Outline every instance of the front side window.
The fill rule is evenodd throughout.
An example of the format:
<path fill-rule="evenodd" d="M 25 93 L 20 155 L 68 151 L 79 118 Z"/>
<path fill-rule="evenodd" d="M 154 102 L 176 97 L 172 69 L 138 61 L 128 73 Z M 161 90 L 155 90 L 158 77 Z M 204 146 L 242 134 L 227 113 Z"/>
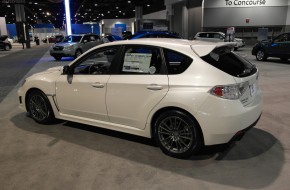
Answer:
<path fill-rule="evenodd" d="M 163 69 L 162 68 L 162 60 L 159 48 L 143 46 L 127 46 L 124 53 L 123 58 L 123 62 L 121 70 L 121 73 L 128 74 L 161 74 Z"/>
<path fill-rule="evenodd" d="M 82 60 L 80 62 L 73 66 L 73 68 L 74 74 L 91 75 L 106 74 L 110 74 L 110 67 L 115 56 L 117 52 L 118 47 L 110 47 L 112 48 L 107 48 L 102 50 L 98 50 L 89 54 L 89 56 Z"/>
<path fill-rule="evenodd" d="M 172 51 L 173 50 L 164 49 L 164 54 L 168 70 L 168 74 L 179 74 L 184 72 L 189 66 L 192 62 L 193 60 L 189 57 L 185 55 L 178 52 Z"/>
<path fill-rule="evenodd" d="M 279 36 L 273 41 L 276 42 L 283 42 L 290 41 L 290 39 L 287 37 L 289 37 L 288 34 L 283 34 Z"/>

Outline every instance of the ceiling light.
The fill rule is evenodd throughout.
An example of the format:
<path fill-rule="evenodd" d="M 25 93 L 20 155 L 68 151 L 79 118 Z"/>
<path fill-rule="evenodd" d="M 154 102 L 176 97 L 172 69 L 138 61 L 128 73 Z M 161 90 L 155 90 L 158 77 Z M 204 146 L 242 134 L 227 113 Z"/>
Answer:
<path fill-rule="evenodd" d="M 128 3 L 131 3 L 131 1 L 129 0 Z"/>
<path fill-rule="evenodd" d="M 38 4 L 36 1 L 34 4 Z"/>
<path fill-rule="evenodd" d="M 39 10 L 41 11 L 43 9 L 40 8 Z"/>
<path fill-rule="evenodd" d="M 106 12 L 109 13 L 110 13 L 110 11 Z"/>
<path fill-rule="evenodd" d="M 147 6 L 148 7 L 150 7 L 149 3 Z"/>
<path fill-rule="evenodd" d="M 95 6 L 98 6 L 98 4 L 95 4 Z"/>
<path fill-rule="evenodd" d="M 119 9 L 119 7 L 116 7 L 116 9 Z"/>
<path fill-rule="evenodd" d="M 10 7 L 10 5 L 7 5 L 7 7 Z"/>

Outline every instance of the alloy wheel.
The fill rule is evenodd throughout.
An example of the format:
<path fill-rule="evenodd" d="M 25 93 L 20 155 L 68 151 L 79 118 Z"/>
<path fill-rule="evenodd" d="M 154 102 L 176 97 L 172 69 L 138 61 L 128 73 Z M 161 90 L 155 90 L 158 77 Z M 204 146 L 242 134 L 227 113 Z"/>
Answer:
<path fill-rule="evenodd" d="M 42 121 L 49 117 L 49 111 L 46 102 L 42 96 L 38 94 L 34 94 L 34 95 L 30 97 L 29 102 L 29 107 L 31 114 L 34 119 L 38 121 Z"/>
<path fill-rule="evenodd" d="M 158 137 L 162 146 L 170 152 L 179 154 L 188 151 L 191 147 L 194 142 L 195 144 L 195 138 L 193 134 L 195 134 L 194 129 L 193 127 L 192 127 L 185 121 L 182 118 L 174 116 L 170 116 L 172 117 L 168 117 L 161 121 L 159 125 L 157 133 L 158 133 Z"/>
<path fill-rule="evenodd" d="M 265 54 L 264 50 L 261 49 L 260 51 L 259 49 L 256 55 L 257 60 L 260 61 L 265 60 Z"/>

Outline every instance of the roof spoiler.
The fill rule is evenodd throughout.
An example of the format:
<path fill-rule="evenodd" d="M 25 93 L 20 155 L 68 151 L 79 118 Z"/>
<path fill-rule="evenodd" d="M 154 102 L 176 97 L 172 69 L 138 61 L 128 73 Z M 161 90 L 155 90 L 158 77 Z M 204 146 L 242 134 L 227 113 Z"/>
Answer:
<path fill-rule="evenodd" d="M 199 45 L 191 45 L 191 49 L 200 57 L 201 57 L 205 56 L 214 51 L 215 53 L 220 54 L 221 54 L 232 51 L 236 45 L 236 43 L 234 42 L 221 42 L 213 44 Z"/>

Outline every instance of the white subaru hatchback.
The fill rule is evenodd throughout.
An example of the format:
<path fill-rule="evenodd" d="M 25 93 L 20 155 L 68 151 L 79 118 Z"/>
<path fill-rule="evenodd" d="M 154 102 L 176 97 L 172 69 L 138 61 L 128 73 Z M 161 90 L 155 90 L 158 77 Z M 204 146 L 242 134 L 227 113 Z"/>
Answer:
<path fill-rule="evenodd" d="M 69 65 L 62 67 L 48 69 L 47 71 L 35 74 L 27 78 L 18 91 L 19 95 L 20 106 L 28 111 L 36 122 L 44 124 L 49 123 L 57 118 L 114 130 L 155 139 L 163 152 L 171 156 L 181 158 L 189 157 L 198 151 L 202 146 L 226 143 L 241 136 L 245 131 L 256 124 L 260 117 L 262 109 L 262 98 L 258 83 L 258 69 L 248 61 L 231 51 L 232 47 L 222 43 L 214 43 L 199 41 L 191 41 L 176 39 L 139 39 L 141 40 L 121 41 L 100 45 L 90 50 L 75 60 Z"/>

